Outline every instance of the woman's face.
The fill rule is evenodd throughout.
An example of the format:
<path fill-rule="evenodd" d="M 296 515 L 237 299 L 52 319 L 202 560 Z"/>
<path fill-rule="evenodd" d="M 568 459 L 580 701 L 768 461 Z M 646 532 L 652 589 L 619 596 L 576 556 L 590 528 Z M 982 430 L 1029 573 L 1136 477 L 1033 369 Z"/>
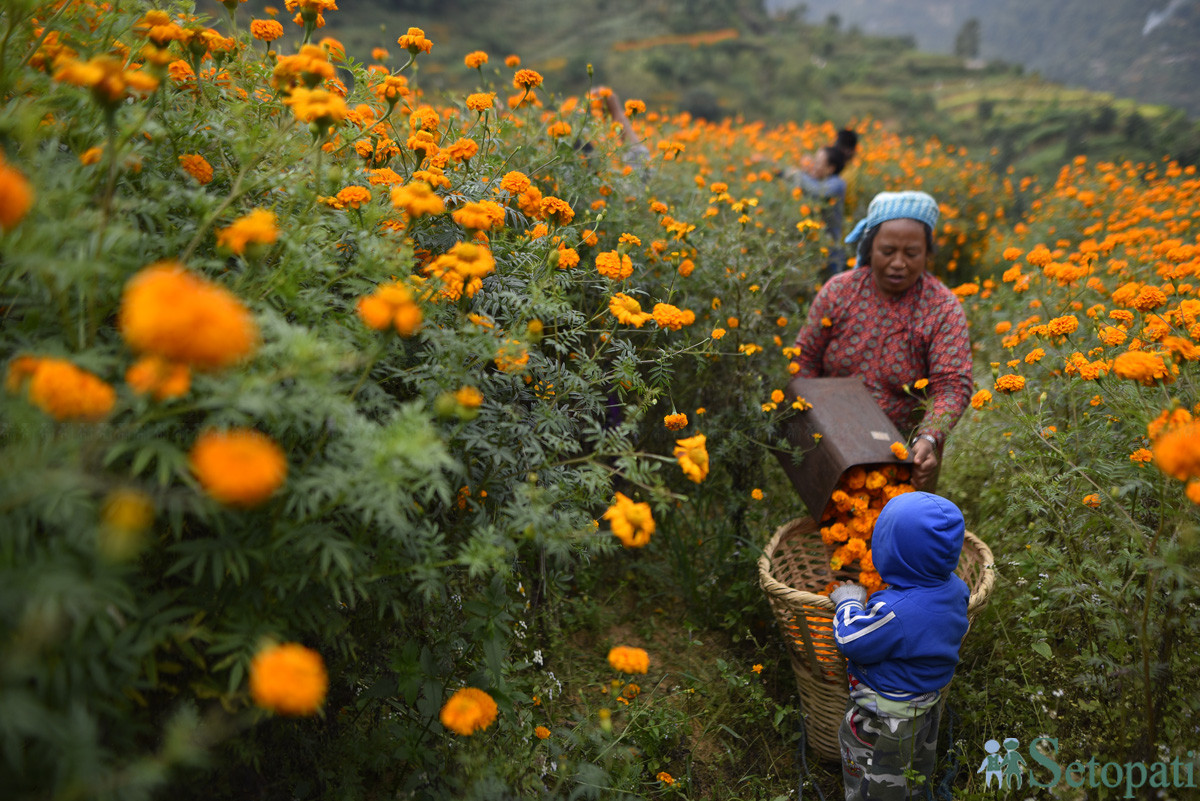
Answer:
<path fill-rule="evenodd" d="M 928 257 L 928 252 L 924 225 L 916 220 L 904 218 L 887 221 L 881 224 L 874 238 L 870 255 L 870 266 L 878 289 L 885 295 L 898 297 L 914 285 L 926 268 Z"/>

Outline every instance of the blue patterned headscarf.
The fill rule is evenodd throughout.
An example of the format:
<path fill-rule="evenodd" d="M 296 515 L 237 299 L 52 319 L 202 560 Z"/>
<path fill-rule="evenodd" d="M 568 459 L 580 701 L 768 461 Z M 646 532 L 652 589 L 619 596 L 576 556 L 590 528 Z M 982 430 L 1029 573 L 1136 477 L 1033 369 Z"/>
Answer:
<path fill-rule="evenodd" d="M 925 192 L 911 190 L 899 192 L 882 192 L 876 195 L 869 205 L 866 217 L 858 223 L 845 239 L 846 244 L 859 243 L 856 262 L 860 265 L 865 263 L 867 254 L 862 252 L 866 234 L 882 223 L 890 220 L 906 218 L 914 219 L 927 225 L 931 232 L 935 228 L 939 214 L 938 204 L 934 198 Z"/>

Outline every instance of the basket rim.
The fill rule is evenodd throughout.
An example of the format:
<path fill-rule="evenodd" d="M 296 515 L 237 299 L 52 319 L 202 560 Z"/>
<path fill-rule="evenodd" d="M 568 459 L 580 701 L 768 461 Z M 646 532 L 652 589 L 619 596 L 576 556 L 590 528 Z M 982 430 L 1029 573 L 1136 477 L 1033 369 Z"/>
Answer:
<path fill-rule="evenodd" d="M 770 595 L 792 606 L 813 606 L 833 612 L 835 605 L 825 596 L 791 587 L 779 581 L 771 574 L 771 562 L 783 537 L 798 528 L 808 527 L 815 531 L 820 527 L 812 518 L 799 517 L 786 522 L 777 528 L 758 560 L 759 582 L 762 589 Z M 994 555 L 986 543 L 971 531 L 964 531 L 964 549 L 969 545 L 975 551 L 983 569 L 976 587 L 972 587 L 968 603 L 968 612 L 973 614 L 986 605 L 995 584 Z"/>

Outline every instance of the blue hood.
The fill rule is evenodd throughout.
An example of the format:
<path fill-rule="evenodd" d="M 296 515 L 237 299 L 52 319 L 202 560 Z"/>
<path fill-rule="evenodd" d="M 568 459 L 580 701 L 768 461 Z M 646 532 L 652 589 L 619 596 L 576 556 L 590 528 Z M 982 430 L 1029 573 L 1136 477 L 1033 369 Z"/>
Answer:
<path fill-rule="evenodd" d="M 958 564 L 964 540 L 965 523 L 960 510 L 950 500 L 925 492 L 911 492 L 896 496 L 885 505 L 875 525 L 871 546 L 873 564 L 883 580 L 896 587 L 928 587 L 940 585 L 953 575 Z"/>

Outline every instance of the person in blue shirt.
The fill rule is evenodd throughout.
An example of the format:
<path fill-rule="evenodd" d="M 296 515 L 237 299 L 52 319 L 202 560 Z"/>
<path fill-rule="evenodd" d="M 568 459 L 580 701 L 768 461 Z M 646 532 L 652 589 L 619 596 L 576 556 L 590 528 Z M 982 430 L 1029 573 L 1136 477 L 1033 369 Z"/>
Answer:
<path fill-rule="evenodd" d="M 908 768 L 931 780 L 935 765 L 941 694 L 953 677 L 958 661 L 960 645 L 968 627 L 969 588 L 955 573 L 964 541 L 965 524 L 960 510 L 949 500 L 926 492 L 912 492 L 896 496 L 881 509 L 872 537 L 872 557 L 876 570 L 889 587 L 870 595 L 857 583 L 845 582 L 828 595 L 835 604 L 834 631 L 837 646 L 848 661 L 849 699 L 839 733 L 846 801 L 898 801 L 917 794 L 906 777 Z"/>
<path fill-rule="evenodd" d="M 826 267 L 821 280 L 826 281 L 834 275 L 847 269 L 846 255 L 842 236 L 844 221 L 847 185 L 841 174 L 847 162 L 845 151 L 835 145 L 819 148 L 811 158 L 806 158 L 799 167 L 791 167 L 783 170 L 782 177 L 794 186 L 799 188 L 804 195 L 817 203 L 826 231 L 830 238 Z"/>

